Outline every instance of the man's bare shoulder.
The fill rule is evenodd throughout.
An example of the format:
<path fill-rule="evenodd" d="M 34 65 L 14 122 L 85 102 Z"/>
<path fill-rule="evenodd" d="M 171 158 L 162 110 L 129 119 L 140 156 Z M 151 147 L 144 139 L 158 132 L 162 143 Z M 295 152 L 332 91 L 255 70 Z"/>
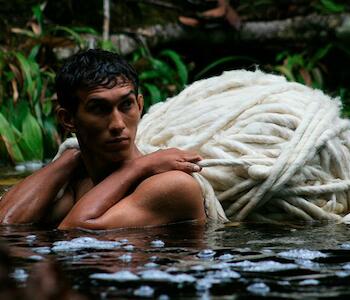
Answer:
<path fill-rule="evenodd" d="M 171 214 L 174 218 L 174 220 L 184 219 L 201 219 L 205 218 L 203 194 L 197 181 L 190 175 L 181 171 L 168 171 L 150 177 L 143 181 L 136 189 L 133 194 L 137 200 L 141 205 L 145 205 L 153 210 L 158 211 L 163 214 Z"/>

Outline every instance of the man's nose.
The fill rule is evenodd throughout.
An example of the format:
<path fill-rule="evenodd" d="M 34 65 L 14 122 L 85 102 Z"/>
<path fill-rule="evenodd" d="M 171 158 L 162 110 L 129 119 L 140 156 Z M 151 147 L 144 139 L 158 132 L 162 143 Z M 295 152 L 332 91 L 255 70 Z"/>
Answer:
<path fill-rule="evenodd" d="M 125 124 L 122 116 L 118 109 L 113 109 L 113 112 L 111 113 L 111 117 L 109 125 L 109 129 L 111 132 L 118 133 L 122 132 L 125 128 Z"/>

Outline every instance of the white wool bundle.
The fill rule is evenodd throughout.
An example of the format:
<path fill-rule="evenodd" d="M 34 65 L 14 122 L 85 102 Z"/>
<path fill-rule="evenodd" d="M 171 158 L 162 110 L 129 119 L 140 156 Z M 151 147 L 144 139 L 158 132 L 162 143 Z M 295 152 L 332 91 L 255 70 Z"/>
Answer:
<path fill-rule="evenodd" d="M 140 122 L 137 137 L 137 145 L 144 154 L 160 149 L 175 147 L 186 150 L 195 150 L 205 159 L 199 163 L 204 169 L 198 174 L 194 174 L 202 189 L 205 201 L 206 212 L 209 218 L 223 221 L 248 219 L 267 221 L 298 219 L 307 221 L 314 220 L 339 220 L 350 211 L 350 122 L 339 117 L 340 103 L 338 99 L 332 99 L 321 92 L 297 83 L 288 82 L 284 77 L 257 72 L 239 70 L 226 72 L 219 76 L 195 82 L 178 95 L 152 107 Z"/>
<path fill-rule="evenodd" d="M 315 220 L 350 220 L 350 216 L 344 217 L 350 210 L 350 121 L 339 117 L 340 103 L 338 99 L 332 99 L 321 92 L 297 83 L 288 82 L 284 77 L 268 74 L 258 71 L 237 70 L 226 72 L 219 76 L 195 82 L 178 95 L 164 102 L 154 105 L 142 119 L 139 125 L 136 141 L 138 148 L 145 154 L 161 149 L 175 147 L 186 150 L 196 150 L 204 159 L 199 164 L 203 167 L 202 172 L 193 174 L 201 186 L 208 218 L 222 221 L 247 219 L 271 222 L 295 219 L 308 221 Z M 73 144 L 70 139 L 69 147 Z"/>

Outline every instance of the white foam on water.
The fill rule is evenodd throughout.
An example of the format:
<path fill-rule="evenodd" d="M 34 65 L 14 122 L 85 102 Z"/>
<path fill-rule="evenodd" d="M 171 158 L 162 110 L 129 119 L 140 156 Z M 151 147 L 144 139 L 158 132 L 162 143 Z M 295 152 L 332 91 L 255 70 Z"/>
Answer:
<path fill-rule="evenodd" d="M 295 259 L 300 259 L 311 260 L 317 258 L 323 257 L 327 257 L 327 255 L 319 251 L 315 251 L 306 249 L 292 249 L 294 250 L 284 251 L 277 254 L 277 255 L 281 257 Z"/>
<path fill-rule="evenodd" d="M 127 251 L 133 251 L 135 248 L 135 246 L 130 244 L 128 245 L 123 246 L 123 249 Z"/>
<path fill-rule="evenodd" d="M 258 283 L 254 283 L 250 285 L 247 287 L 247 291 L 251 292 L 251 293 L 264 296 L 265 295 L 270 292 L 270 287 L 264 283 L 262 282 Z"/>
<path fill-rule="evenodd" d="M 304 280 L 300 282 L 299 281 L 299 285 L 319 285 L 320 283 L 320 281 L 315 279 L 307 279 L 305 280 Z"/>
<path fill-rule="evenodd" d="M 154 281 L 165 281 L 167 282 L 172 281 L 173 275 L 170 274 L 166 272 L 158 270 L 147 270 L 138 273 L 141 278 L 145 280 Z"/>
<path fill-rule="evenodd" d="M 25 237 L 26 241 L 29 243 L 33 243 L 36 239 L 37 238 L 36 235 L 29 235 Z"/>
<path fill-rule="evenodd" d="M 285 264 L 273 261 L 263 261 L 257 262 L 245 261 L 241 261 L 243 262 L 231 263 L 230 262 L 230 266 L 234 266 L 241 267 L 244 271 L 253 272 L 273 272 L 285 270 L 289 270 L 298 268 L 299 267 L 295 264 L 289 263 L 285 263 Z"/>
<path fill-rule="evenodd" d="M 25 282 L 27 280 L 28 276 L 28 274 L 24 269 L 16 268 L 12 274 L 10 276 L 14 279 L 19 282 Z"/>
<path fill-rule="evenodd" d="M 120 272 L 110 273 L 95 273 L 90 275 L 91 280 L 92 279 L 96 279 L 110 281 L 124 282 L 131 281 L 136 281 L 140 279 L 137 275 L 129 271 L 118 271 Z"/>
<path fill-rule="evenodd" d="M 35 261 L 40 261 L 44 259 L 44 257 L 39 255 L 31 255 L 33 256 L 29 256 L 28 258 Z"/>
<path fill-rule="evenodd" d="M 132 256 L 131 254 L 124 254 L 120 256 L 119 255 L 118 259 L 124 262 L 131 262 L 133 257 Z"/>
<path fill-rule="evenodd" d="M 159 267 L 159 264 L 157 264 L 153 262 L 149 262 L 149 263 L 144 264 L 144 267 L 148 269 L 155 269 Z"/>
<path fill-rule="evenodd" d="M 142 286 L 136 290 L 135 289 L 133 294 L 136 296 L 142 297 L 146 297 L 148 298 L 153 297 L 154 293 L 154 289 L 152 287 L 148 286 Z"/>
<path fill-rule="evenodd" d="M 346 243 L 344 243 L 339 246 L 343 249 L 350 249 L 350 243 L 348 242 Z"/>
<path fill-rule="evenodd" d="M 47 254 L 51 253 L 51 248 L 49 247 L 35 247 L 31 248 L 31 250 L 39 254 Z"/>
<path fill-rule="evenodd" d="M 234 279 L 240 278 L 242 276 L 239 273 L 229 269 L 224 270 L 216 271 L 213 275 L 212 274 L 213 278 L 221 280 Z"/>
<path fill-rule="evenodd" d="M 152 247 L 161 248 L 165 246 L 165 243 L 161 240 L 152 240 L 154 241 L 150 241 L 152 242 L 150 243 Z"/>
<path fill-rule="evenodd" d="M 95 238 L 89 237 L 81 237 L 73 239 L 70 241 L 58 241 L 53 243 L 53 247 L 51 249 L 52 251 L 57 252 L 68 252 L 81 250 L 88 249 L 110 249 L 119 248 L 121 245 L 121 243 L 116 241 L 102 241 Z"/>
<path fill-rule="evenodd" d="M 228 254 L 224 254 L 218 257 L 219 260 L 230 260 L 234 258 L 235 257 L 231 254 L 227 253 Z"/>

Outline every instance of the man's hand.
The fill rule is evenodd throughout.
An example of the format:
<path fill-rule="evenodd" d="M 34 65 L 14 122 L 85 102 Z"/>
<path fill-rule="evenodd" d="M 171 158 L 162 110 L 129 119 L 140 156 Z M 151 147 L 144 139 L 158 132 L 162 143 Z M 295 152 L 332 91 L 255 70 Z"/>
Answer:
<path fill-rule="evenodd" d="M 144 169 L 147 176 L 150 176 L 169 171 L 178 170 L 187 173 L 197 172 L 201 171 L 201 167 L 196 164 L 198 162 L 203 158 L 197 153 L 193 151 L 184 151 L 179 149 L 173 148 L 157 151 L 139 158 L 134 161 L 136 164 L 140 164 Z"/>

